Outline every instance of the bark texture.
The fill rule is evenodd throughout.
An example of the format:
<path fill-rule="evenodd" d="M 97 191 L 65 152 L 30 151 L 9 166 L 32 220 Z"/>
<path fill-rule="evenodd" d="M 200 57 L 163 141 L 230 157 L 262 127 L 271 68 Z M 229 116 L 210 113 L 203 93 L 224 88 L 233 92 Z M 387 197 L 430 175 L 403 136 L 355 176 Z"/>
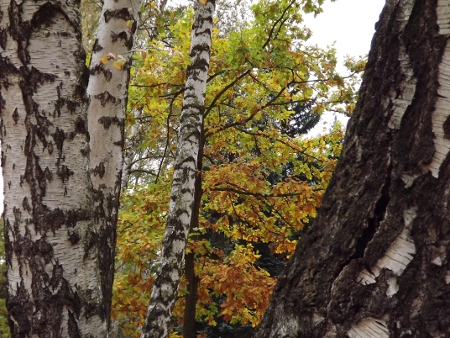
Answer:
<path fill-rule="evenodd" d="M 113 268 L 113 247 L 118 195 L 110 196 L 120 189 L 120 173 L 110 174 L 108 164 L 97 159 L 108 151 L 108 161 L 121 157 L 123 121 L 102 119 L 102 108 L 107 105 L 110 112 L 125 111 L 125 100 L 128 75 L 121 74 L 117 81 L 114 72 L 107 76 L 106 69 L 91 69 L 91 75 L 85 65 L 85 54 L 82 48 L 78 1 L 13 1 L 3 0 L 0 6 L 0 97 L 2 149 L 2 165 L 5 189 L 4 210 L 8 294 L 7 305 L 12 337 L 107 337 Z M 124 32 L 116 26 L 127 26 L 129 0 L 126 5 L 113 1 L 106 1 L 99 37 L 105 35 L 115 42 L 126 45 L 127 51 L 131 50 L 133 27 Z M 108 123 L 120 125 L 119 131 L 101 141 L 119 144 L 110 147 L 89 149 L 89 131 L 97 133 L 97 128 L 88 126 L 87 108 L 101 112 L 91 117 L 105 129 Z M 92 189 L 89 167 L 89 158 L 96 164 L 92 171 L 96 187 Z M 90 142 L 99 143 L 95 135 Z M 91 76 L 89 94 L 86 89 Z M 107 22 L 116 24 L 112 29 Z M 106 86 L 113 83 L 114 90 Z"/>
<path fill-rule="evenodd" d="M 299 241 L 295 254 L 280 277 L 270 303 L 255 337 L 378 337 L 447 337 L 450 324 L 450 220 L 449 198 L 450 192 L 450 49 L 448 42 L 450 31 L 450 0 L 388 0 L 378 23 L 356 109 L 349 123 L 343 151 L 333 178 L 324 197 L 322 206 L 314 225 Z"/>
<path fill-rule="evenodd" d="M 192 64 L 187 68 L 186 83 L 180 125 L 179 137 L 175 162 L 168 219 L 162 248 L 161 267 L 155 280 L 151 296 L 150 304 L 145 322 L 142 331 L 142 338 L 166 338 L 169 332 L 173 307 L 177 297 L 179 282 L 182 271 L 185 251 L 195 199 L 195 185 L 201 141 L 207 74 L 209 67 L 213 18 L 215 7 L 215 0 L 209 0 L 203 4 L 196 1 L 195 8 L 195 14 L 191 38 L 191 48 L 190 55 Z"/>
<path fill-rule="evenodd" d="M 77 7 L 71 2 L 49 1 L 1 2 L 1 12 L 0 44 L 2 49 L 0 62 L 1 84 L 1 103 L 2 163 L 5 186 L 4 209 L 8 290 L 7 306 L 12 337 L 106 337 L 107 325 L 105 304 L 100 285 L 97 258 L 99 246 L 98 239 L 91 217 L 90 185 L 88 173 L 88 139 L 85 90 L 88 79 L 84 53 L 81 46 L 81 34 Z"/>
<path fill-rule="evenodd" d="M 87 90 L 89 100 L 88 113 L 88 129 L 90 137 L 90 170 L 93 187 L 93 198 L 94 216 L 100 244 L 99 257 L 101 283 L 105 297 L 106 309 L 106 315 L 109 321 L 112 289 L 114 274 L 114 260 L 116 240 L 116 230 L 123 163 L 124 127 L 133 44 L 139 18 L 139 10 L 143 0 L 105 0 L 103 7 L 92 53 L 89 83 Z"/>

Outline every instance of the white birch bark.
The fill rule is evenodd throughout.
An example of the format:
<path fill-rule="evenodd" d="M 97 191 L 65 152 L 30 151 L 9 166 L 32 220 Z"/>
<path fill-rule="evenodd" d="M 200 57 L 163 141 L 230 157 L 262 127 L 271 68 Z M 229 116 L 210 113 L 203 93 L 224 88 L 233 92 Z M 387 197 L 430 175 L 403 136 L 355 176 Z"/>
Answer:
<path fill-rule="evenodd" d="M 195 183 L 198 154 L 200 149 L 203 124 L 203 116 L 207 74 L 209 67 L 213 18 L 215 7 L 215 0 L 208 0 L 204 5 L 196 1 L 195 8 L 195 14 L 191 37 L 191 48 L 190 55 L 192 63 L 187 69 L 186 83 L 180 125 L 179 138 L 175 163 L 168 219 L 162 248 L 161 267 L 155 280 L 145 323 L 142 332 L 142 338 L 166 338 L 169 333 L 172 311 L 176 300 L 190 224 L 195 194 Z"/>
<path fill-rule="evenodd" d="M 102 11 L 91 58 L 89 85 L 87 91 L 89 101 L 88 110 L 88 127 L 90 139 L 90 163 L 91 179 L 93 187 L 93 196 L 94 215 L 100 243 L 99 260 L 103 291 L 108 305 L 106 312 L 109 319 L 113 277 L 114 279 L 114 258 L 116 239 L 116 230 L 123 163 L 124 127 L 127 102 L 129 75 L 132 57 L 132 49 L 142 0 L 105 0 Z"/>
<path fill-rule="evenodd" d="M 123 55 L 125 63 L 121 70 L 110 70 L 106 67 L 95 67 L 98 63 L 99 46 L 93 55 L 89 96 L 86 92 L 90 72 L 85 67 L 85 55 L 82 49 L 78 3 L 70 1 L 2 1 L 0 5 L 0 95 L 2 150 L 2 163 L 5 186 L 4 212 L 8 293 L 7 305 L 12 337 L 107 337 L 109 320 L 118 193 L 120 189 L 120 180 L 122 135 L 130 54 L 137 18 L 135 7 L 129 8 L 131 2 L 106 2 L 99 30 L 99 41 L 109 48 L 108 52 Z M 102 143 L 109 143 L 104 147 L 97 147 L 99 123 L 104 130 L 111 123 L 111 130 L 102 134 Z M 89 170 L 89 154 L 95 166 L 92 170 L 96 189 L 92 189 Z M 88 123 L 87 106 L 98 114 L 92 113 Z M 92 148 L 90 153 L 88 129 L 91 133 Z M 106 106 L 112 115 L 102 114 Z M 97 125 L 87 126 L 93 118 Z"/>
<path fill-rule="evenodd" d="M 98 269 L 96 235 L 91 218 L 90 185 L 88 173 L 88 140 L 84 90 L 87 83 L 87 76 L 81 44 L 78 11 L 70 2 L 49 1 L 43 2 L 17 2 L 1 1 L 0 45 L 1 101 L 2 164 L 5 185 L 4 194 L 4 217 L 5 225 L 9 320 L 12 337 L 71 337 L 106 336 L 107 327 Z"/>

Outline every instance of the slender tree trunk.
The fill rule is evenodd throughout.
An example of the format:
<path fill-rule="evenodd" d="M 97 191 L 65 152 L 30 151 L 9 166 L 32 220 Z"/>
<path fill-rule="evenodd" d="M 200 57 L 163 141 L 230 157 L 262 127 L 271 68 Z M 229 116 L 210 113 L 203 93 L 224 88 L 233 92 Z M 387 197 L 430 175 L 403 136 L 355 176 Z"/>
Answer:
<path fill-rule="evenodd" d="M 162 250 L 162 264 L 154 283 L 150 303 L 141 338 L 166 338 L 169 332 L 173 307 L 176 301 L 180 277 L 182 270 L 187 239 L 189 231 L 195 196 L 195 185 L 198 163 L 198 156 L 200 148 L 207 75 L 211 48 L 211 38 L 215 0 L 207 0 L 204 5 L 199 2 L 195 3 L 195 14 L 191 38 L 191 50 L 190 54 L 192 63 L 187 70 L 186 85 L 180 124 L 179 138 L 175 163 L 168 219 Z"/>
<path fill-rule="evenodd" d="M 200 281 L 198 276 L 195 273 L 195 252 L 191 252 L 185 255 L 185 275 L 187 283 L 188 283 L 187 288 L 188 293 L 186 297 L 183 322 L 183 338 L 197 338 L 197 333 L 195 328 L 196 324 L 196 306 L 198 298 L 197 290 Z M 202 176 L 197 174 L 195 185 L 195 195 L 191 220 L 190 229 L 191 233 L 194 229 L 199 227 L 199 218 L 202 195 Z M 197 161 L 198 161 L 198 172 L 202 173 L 202 163 L 204 139 L 203 138 L 204 133 L 202 125 L 202 139 Z M 194 241 L 198 239 L 198 236 L 191 236 L 190 240 Z"/>
<path fill-rule="evenodd" d="M 356 109 L 349 125 L 342 154 L 314 225 L 300 240 L 296 251 L 279 280 L 270 303 L 255 337 L 447 337 L 450 325 L 450 245 L 450 211 L 448 205 L 450 190 L 450 100 L 450 47 L 448 43 L 450 31 L 449 0 L 388 0 L 378 23 Z"/>
<path fill-rule="evenodd" d="M 114 260 L 116 240 L 116 230 L 123 164 L 124 128 L 133 43 L 139 17 L 139 10 L 143 0 L 108 0 L 104 2 L 91 59 L 89 84 L 87 92 L 89 98 L 88 115 L 91 179 L 93 186 L 92 200 L 94 209 L 93 215 L 99 240 L 99 260 L 101 284 L 106 306 L 106 317 L 109 323 L 111 308 L 111 299 L 114 274 Z"/>
<path fill-rule="evenodd" d="M 199 278 L 195 274 L 195 252 L 191 252 L 186 254 L 185 263 L 185 274 L 188 285 L 187 284 L 187 289 L 188 293 L 186 296 L 186 300 L 184 312 L 183 325 L 183 338 L 196 338 L 197 336 L 195 325 L 196 306 L 198 298 L 197 291 L 199 282 Z"/>
<path fill-rule="evenodd" d="M 106 71 L 98 75 L 94 56 L 90 91 L 86 92 L 90 75 L 85 65 L 85 55 L 81 45 L 81 35 L 78 3 L 69 1 L 2 1 L 0 8 L 0 96 L 2 148 L 2 163 L 5 186 L 4 211 L 8 294 L 7 305 L 12 337 L 106 337 L 109 320 L 117 201 L 119 189 L 111 188 L 120 183 L 120 172 L 115 176 L 108 171 L 110 163 L 121 157 L 121 131 L 101 141 L 119 144 L 100 150 L 93 145 L 90 153 L 88 130 L 96 134 L 96 128 L 87 125 L 98 116 L 87 116 L 87 107 L 98 99 L 112 111 L 124 110 L 127 82 L 126 67 L 117 81 L 113 72 L 108 80 Z M 107 0 L 99 32 L 127 46 L 126 51 L 130 51 L 134 27 L 127 28 L 127 20 L 134 17 L 129 2 L 114 2 L 114 11 L 108 12 L 113 1 Z M 89 156 L 95 164 L 93 171 L 95 188 L 93 191 L 89 170 Z M 97 151 L 100 156 L 107 151 L 109 157 L 102 167 L 97 160 Z M 117 94 L 104 85 L 109 82 L 123 90 Z M 99 183 L 95 175 L 104 179 L 104 188 L 98 189 Z M 115 24 L 114 29 L 107 25 L 107 20 Z M 122 128 L 121 121 L 112 121 Z M 103 85 L 103 91 L 95 91 Z M 105 129 L 108 122 L 103 118 Z M 105 76 L 98 82 L 99 75 Z"/>

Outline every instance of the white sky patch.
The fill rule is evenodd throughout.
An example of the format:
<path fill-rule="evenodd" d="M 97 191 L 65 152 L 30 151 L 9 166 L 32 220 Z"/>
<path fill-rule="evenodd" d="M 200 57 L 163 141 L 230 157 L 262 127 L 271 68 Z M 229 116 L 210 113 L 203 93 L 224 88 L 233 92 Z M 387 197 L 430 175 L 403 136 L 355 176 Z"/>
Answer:
<path fill-rule="evenodd" d="M 336 49 L 339 62 L 338 71 L 344 72 L 343 62 L 346 55 L 354 57 L 368 55 L 370 48 L 372 39 L 375 32 L 375 23 L 379 21 L 379 16 L 385 4 L 385 0 L 340 0 L 335 2 L 326 1 L 323 6 L 324 12 L 318 15 L 315 19 L 313 15 L 305 15 L 305 23 L 307 27 L 311 29 L 313 34 L 311 38 L 308 42 L 323 48 L 334 45 Z M 345 127 L 349 118 L 343 115 L 330 112 L 325 112 L 322 117 L 321 121 L 311 130 L 309 135 L 314 136 L 328 130 L 332 127 L 335 120 L 339 120 Z"/>

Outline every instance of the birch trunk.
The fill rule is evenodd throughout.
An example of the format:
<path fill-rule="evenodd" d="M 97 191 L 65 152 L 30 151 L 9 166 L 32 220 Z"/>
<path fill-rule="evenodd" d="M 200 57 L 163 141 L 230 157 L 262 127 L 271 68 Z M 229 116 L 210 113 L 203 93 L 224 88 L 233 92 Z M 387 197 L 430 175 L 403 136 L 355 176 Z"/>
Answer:
<path fill-rule="evenodd" d="M 356 109 L 349 125 L 342 154 L 314 225 L 300 240 L 295 253 L 279 280 L 270 303 L 255 337 L 377 337 L 447 337 L 450 324 L 450 264 L 450 210 L 448 204 L 450 196 L 450 47 L 450 0 L 388 0 L 378 23 Z"/>
<path fill-rule="evenodd" d="M 98 29 L 92 52 L 89 83 L 87 90 L 89 100 L 88 111 L 88 121 L 90 140 L 90 170 L 93 189 L 92 199 L 94 211 L 93 216 L 96 223 L 100 246 L 99 257 L 101 284 L 107 306 L 105 310 L 108 321 L 110 317 L 111 294 L 114 276 L 114 260 L 116 240 L 116 231 L 123 164 L 124 128 L 132 54 L 132 49 L 142 0 L 106 0 L 103 6 Z"/>
<path fill-rule="evenodd" d="M 12 337 L 107 337 L 111 294 L 113 248 L 115 236 L 113 232 L 118 199 L 109 195 L 102 206 L 110 213 L 99 211 L 99 188 L 93 191 L 89 171 L 89 130 L 94 133 L 95 129 L 88 127 L 87 107 L 97 93 L 90 89 L 91 100 L 86 92 L 90 73 L 85 66 L 85 54 L 82 48 L 78 2 L 66 1 L 3 1 L 0 6 L 0 97 L 2 149 L 2 162 L 4 181 L 4 211 L 8 294 L 7 305 Z M 128 76 L 122 76 L 114 85 L 126 89 Z M 114 159 L 122 155 L 118 146 L 108 154 Z M 106 177 L 101 166 L 97 164 L 92 173 Z M 117 30 L 116 40 L 123 43 L 123 31 Z M 125 109 L 123 104 L 108 107 L 112 110 Z M 91 156 L 93 163 L 99 150 L 94 147 Z M 129 1 L 120 18 L 124 23 Z M 115 12 L 107 17 L 112 21 L 118 21 Z M 123 143 L 116 131 L 114 142 Z M 110 229 L 105 231 L 105 219 L 109 220 Z M 105 103 L 110 103 L 112 96 L 104 96 Z M 103 24 L 106 35 L 113 36 Z M 99 75 L 91 71 L 93 78 Z M 105 183 L 106 190 L 112 185 Z M 102 82 L 93 88 L 106 84 Z M 123 96 L 116 95 L 124 102 Z M 128 47 L 132 38 L 127 40 Z"/>
<path fill-rule="evenodd" d="M 175 164 L 168 219 L 162 248 L 161 267 L 155 280 L 147 315 L 142 331 L 142 338 L 166 338 L 170 331 L 172 310 L 177 297 L 178 287 L 183 265 L 186 244 L 189 231 L 195 196 L 195 184 L 198 166 L 199 150 L 201 146 L 201 138 L 207 75 L 210 57 L 213 16 L 215 8 L 215 0 L 207 0 L 204 5 L 199 2 L 195 3 L 195 14 L 191 38 L 191 50 L 190 55 L 192 63 L 187 69 L 186 83 L 180 125 L 179 137 Z"/>

